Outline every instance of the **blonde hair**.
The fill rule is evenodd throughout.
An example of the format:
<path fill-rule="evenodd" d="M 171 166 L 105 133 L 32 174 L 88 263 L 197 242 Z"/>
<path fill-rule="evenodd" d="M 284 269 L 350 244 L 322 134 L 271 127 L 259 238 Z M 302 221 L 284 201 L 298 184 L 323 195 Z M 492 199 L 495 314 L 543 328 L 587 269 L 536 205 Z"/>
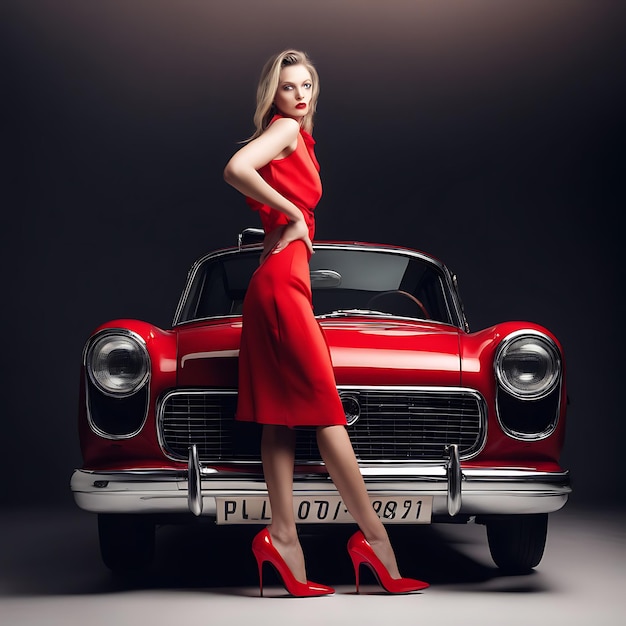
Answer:
<path fill-rule="evenodd" d="M 305 52 L 294 50 L 286 50 L 271 57 L 266 63 L 262 71 L 257 89 L 256 102 L 256 110 L 254 116 L 254 122 L 256 129 L 250 140 L 254 139 L 264 132 L 274 115 L 278 112 L 273 102 L 279 85 L 280 72 L 284 67 L 294 65 L 303 65 L 311 75 L 312 83 L 312 91 L 309 111 L 303 118 L 301 124 L 305 131 L 311 133 L 313 128 L 313 118 L 319 93 L 319 79 L 318 74 L 309 57 Z"/>

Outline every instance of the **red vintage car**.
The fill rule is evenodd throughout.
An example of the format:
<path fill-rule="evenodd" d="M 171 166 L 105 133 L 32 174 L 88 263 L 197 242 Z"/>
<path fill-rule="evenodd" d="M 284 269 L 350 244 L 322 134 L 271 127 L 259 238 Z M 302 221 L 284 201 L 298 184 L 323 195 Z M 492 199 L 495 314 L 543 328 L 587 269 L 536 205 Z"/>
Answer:
<path fill-rule="evenodd" d="M 310 267 L 314 309 L 327 338 L 350 435 L 374 508 L 384 522 L 391 524 L 424 524 L 455 521 L 485 524 L 491 554 L 498 567 L 514 572 L 529 571 L 541 561 L 546 539 L 548 514 L 563 507 L 571 490 L 568 472 L 558 464 L 564 439 L 567 402 L 563 353 L 558 340 L 546 329 L 534 323 L 508 322 L 470 333 L 454 276 L 441 262 L 422 252 L 393 246 L 334 242 L 316 244 Z M 259 233 L 250 228 L 239 237 L 239 246 L 210 253 L 192 265 L 170 329 L 164 330 L 146 322 L 122 318 L 101 325 L 86 342 L 80 386 L 79 432 L 84 464 L 70 479 L 77 506 L 98 514 L 102 560 L 113 570 L 136 569 L 150 564 L 154 550 L 156 524 L 193 520 L 202 515 L 221 524 L 266 524 L 271 518 L 260 460 L 258 425 L 235 421 L 240 314 L 249 279 L 257 267 L 261 246 L 247 241 Z M 316 446 L 314 429 L 298 430 L 295 475 L 295 513 L 300 524 L 353 522 L 327 475 Z"/>

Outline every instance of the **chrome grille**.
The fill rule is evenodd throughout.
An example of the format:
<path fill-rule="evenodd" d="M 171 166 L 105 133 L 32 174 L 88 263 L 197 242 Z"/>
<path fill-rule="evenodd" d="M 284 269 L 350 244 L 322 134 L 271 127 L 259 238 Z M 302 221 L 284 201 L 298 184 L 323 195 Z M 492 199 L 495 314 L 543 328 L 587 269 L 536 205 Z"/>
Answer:
<path fill-rule="evenodd" d="M 484 402 L 479 394 L 468 389 L 426 388 L 417 389 L 367 388 L 344 391 L 358 400 L 361 408 L 360 417 L 348 430 L 358 459 L 365 462 L 388 461 L 436 460 L 444 458 L 445 446 L 457 443 L 462 458 L 467 458 L 480 448 L 484 433 L 485 415 Z M 169 456 L 179 459 L 187 459 L 189 445 L 196 444 L 202 462 L 260 461 L 260 427 L 256 424 L 235 422 L 236 392 L 213 390 L 181 390 L 168 393 L 161 402 L 158 422 L 160 441 Z M 319 461 L 314 428 L 298 429 L 296 456 L 298 462 Z"/>

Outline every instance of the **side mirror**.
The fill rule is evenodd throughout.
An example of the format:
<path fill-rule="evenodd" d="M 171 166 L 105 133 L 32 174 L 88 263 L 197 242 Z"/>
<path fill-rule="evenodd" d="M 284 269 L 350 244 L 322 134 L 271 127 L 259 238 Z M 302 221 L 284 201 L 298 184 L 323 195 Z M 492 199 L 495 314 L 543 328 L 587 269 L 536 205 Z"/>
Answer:
<path fill-rule="evenodd" d="M 257 244 L 263 242 L 265 234 L 262 228 L 247 228 L 238 234 L 238 246 L 240 249 L 242 245 L 253 244 Z"/>

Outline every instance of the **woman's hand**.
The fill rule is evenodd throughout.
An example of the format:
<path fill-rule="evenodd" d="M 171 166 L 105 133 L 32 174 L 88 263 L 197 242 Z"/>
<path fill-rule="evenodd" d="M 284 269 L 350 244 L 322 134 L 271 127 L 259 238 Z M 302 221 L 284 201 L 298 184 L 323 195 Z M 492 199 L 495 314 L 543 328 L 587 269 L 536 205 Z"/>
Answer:
<path fill-rule="evenodd" d="M 264 238 L 264 247 L 260 262 L 263 263 L 270 254 L 278 254 L 288 246 L 292 241 L 303 240 L 311 255 L 313 254 L 313 247 L 309 235 L 309 230 L 304 218 L 302 218 L 275 229 Z"/>
<path fill-rule="evenodd" d="M 280 239 L 283 233 L 285 226 L 279 226 L 266 235 L 263 241 L 263 251 L 259 263 L 262 264 L 268 257 L 270 255 Z"/>
<path fill-rule="evenodd" d="M 304 241 L 311 254 L 313 253 L 312 243 L 309 236 L 309 229 L 303 217 L 286 225 L 283 230 L 281 236 L 272 251 L 272 254 L 277 254 L 283 250 L 292 242 L 300 239 Z"/>

